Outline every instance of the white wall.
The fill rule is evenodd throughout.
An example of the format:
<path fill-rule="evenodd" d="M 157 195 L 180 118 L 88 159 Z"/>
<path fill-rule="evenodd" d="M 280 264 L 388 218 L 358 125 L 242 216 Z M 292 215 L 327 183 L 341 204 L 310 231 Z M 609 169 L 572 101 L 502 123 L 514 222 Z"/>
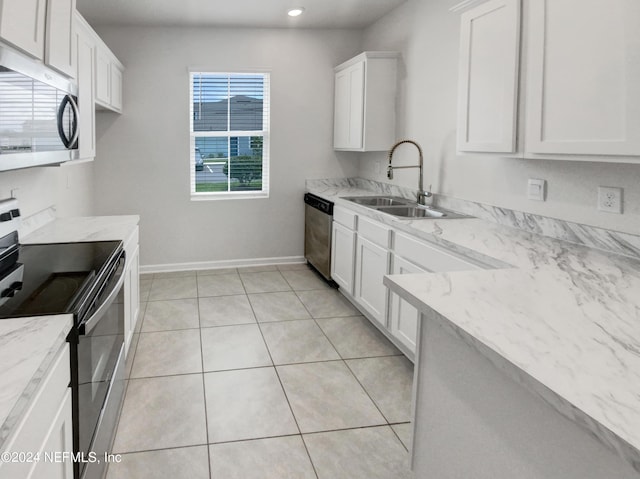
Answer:
<path fill-rule="evenodd" d="M 60 167 L 38 167 L 21 170 L 0 172 L 0 198 L 9 198 L 13 189 L 18 200 L 23 217 L 30 216 L 52 206 L 56 207 L 57 217 L 84 216 L 93 215 L 93 163 L 81 163 L 79 164 L 70 164 Z"/>
<path fill-rule="evenodd" d="M 364 31 L 363 50 L 396 50 L 401 52 L 397 137 L 416 139 L 425 151 L 424 184 L 433 184 L 433 191 L 455 197 L 632 233 L 640 234 L 640 165 L 510 159 L 487 155 L 458 156 L 455 151 L 459 30 L 459 13 L 451 13 L 447 9 L 456 2 L 436 0 L 410 0 Z M 625 212 L 622 216 L 596 211 L 597 185 L 623 187 Z M 366 178 L 385 181 L 385 153 L 361 154 L 359 175 Z M 528 200 L 526 196 L 527 178 L 542 178 L 548 180 L 548 199 L 544 203 Z M 394 183 L 417 188 L 417 170 L 394 171 Z M 394 164 L 415 164 L 417 156 L 410 146 L 401 146 L 394 157 Z"/>
<path fill-rule="evenodd" d="M 359 52 L 360 31 L 322 31 L 324 30 L 176 28 L 98 26 L 96 30 L 127 68 L 124 74 L 124 114 L 99 113 L 97 117 L 96 206 L 98 214 L 140 214 L 141 263 L 147 265 L 295 256 L 302 256 L 304 231 L 302 198 L 305 178 L 353 176 L 357 170 L 357 158 L 339 158 L 332 149 L 333 67 Z M 269 199 L 191 202 L 189 192 L 189 118 L 188 67 L 225 71 L 258 68 L 271 70 L 271 174 Z"/>

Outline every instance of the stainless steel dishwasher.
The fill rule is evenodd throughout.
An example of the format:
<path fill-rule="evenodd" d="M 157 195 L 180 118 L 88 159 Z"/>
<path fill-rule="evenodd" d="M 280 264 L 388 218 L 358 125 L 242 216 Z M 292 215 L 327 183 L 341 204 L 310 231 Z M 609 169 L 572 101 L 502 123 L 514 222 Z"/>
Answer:
<path fill-rule="evenodd" d="M 331 265 L 332 221 L 334 203 L 309 193 L 304 194 L 305 208 L 305 241 L 304 254 L 307 261 L 312 266 L 325 278 L 331 282 Z"/>

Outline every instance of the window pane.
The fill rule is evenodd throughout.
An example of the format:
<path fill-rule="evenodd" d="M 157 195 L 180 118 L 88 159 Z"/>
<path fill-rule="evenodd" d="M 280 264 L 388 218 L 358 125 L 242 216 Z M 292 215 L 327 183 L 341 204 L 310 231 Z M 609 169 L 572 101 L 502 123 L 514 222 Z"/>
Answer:
<path fill-rule="evenodd" d="M 228 137 L 195 137 L 195 192 L 223 192 L 228 191 L 228 181 L 226 171 L 228 160 Z"/>
<path fill-rule="evenodd" d="M 264 81 L 262 75 L 231 75 L 229 84 L 230 86 L 230 129 L 233 131 L 263 131 L 263 113 Z"/>
<path fill-rule="evenodd" d="M 262 136 L 256 136 L 250 137 L 247 136 L 243 137 L 232 137 L 230 142 L 231 146 L 231 152 L 229 172 L 231 183 L 230 191 L 253 191 L 262 189 L 262 176 L 263 168 L 262 164 L 263 152 L 263 140 Z"/>
<path fill-rule="evenodd" d="M 193 79 L 193 131 L 228 131 L 228 101 L 229 95 L 227 75 L 204 74 L 194 74 Z"/>
<path fill-rule="evenodd" d="M 196 148 L 198 148 L 203 156 L 205 161 L 206 162 L 212 159 L 228 158 L 228 137 L 196 137 L 195 140 Z"/>

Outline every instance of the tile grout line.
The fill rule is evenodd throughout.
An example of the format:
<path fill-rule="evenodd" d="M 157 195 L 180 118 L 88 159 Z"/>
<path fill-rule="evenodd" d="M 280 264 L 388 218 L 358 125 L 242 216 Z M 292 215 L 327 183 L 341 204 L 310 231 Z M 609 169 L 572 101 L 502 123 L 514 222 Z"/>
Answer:
<path fill-rule="evenodd" d="M 114 448 L 115 442 L 118 434 L 123 411 L 127 393 L 129 389 L 131 378 L 129 372 L 129 377 L 126 378 L 126 385 L 123 394 L 122 398 L 122 402 L 118 416 L 117 423 L 113 437 L 113 440 L 111 445 L 112 453 Z M 138 344 L 139 342 L 139 336 L 137 342 L 136 340 L 135 348 L 128 354 L 132 354 L 131 361 L 131 371 L 133 371 L 133 367 L 135 362 Z M 136 333 L 134 329 L 134 334 L 140 334 L 141 332 L 144 320 L 144 316 L 146 315 L 146 310 L 147 302 L 145 302 L 144 315 L 143 313 L 142 318 L 137 319 L 142 322 L 139 324 L 140 330 Z M 106 468 L 104 472 L 105 477 L 109 478 L 108 477 L 110 467 L 112 463 L 108 463 Z M 126 359 L 125 361 L 125 368 L 126 366 Z"/>
<path fill-rule="evenodd" d="M 257 316 L 247 294 L 247 300 L 249 303 L 256 322 L 270 359 L 275 373 L 287 402 L 289 409 L 298 430 L 300 438 L 304 447 L 315 475 L 317 479 L 319 479 L 315 464 L 312 459 L 306 443 L 305 442 L 297 418 L 295 414 L 279 373 L 272 356 L 270 349 L 266 340 L 260 324 L 257 320 Z"/>
<path fill-rule="evenodd" d="M 382 412 L 367 390 L 349 366 L 346 360 L 365 359 L 397 356 L 397 354 L 387 354 L 380 356 L 371 356 L 352 358 L 346 358 L 339 352 L 322 327 L 318 324 L 318 319 L 328 319 L 314 317 L 300 298 L 298 293 L 280 270 L 276 270 L 288 285 L 309 316 L 306 320 L 313 320 L 328 342 L 338 355 L 338 359 L 289 363 L 276 365 L 262 329 L 262 322 L 258 321 L 253 305 L 249 298 L 242 276 L 238 273 L 244 294 L 220 295 L 224 296 L 244 296 L 249 304 L 255 321 L 244 325 L 257 324 L 264 344 L 270 359 L 271 365 L 275 372 L 295 423 L 298 433 L 237 440 L 211 443 L 209 436 L 205 380 L 204 353 L 204 347 L 202 333 L 203 327 L 201 319 L 200 295 L 198 289 L 198 277 L 196 273 L 196 295 L 199 337 L 200 337 L 202 371 L 198 373 L 187 373 L 159 376 L 132 378 L 134 380 L 160 377 L 202 374 L 205 415 L 206 442 L 208 462 L 209 478 L 212 479 L 211 458 L 211 444 L 218 444 L 251 441 L 280 437 L 300 437 L 316 477 L 319 476 L 304 437 L 315 434 L 390 426 L 393 433 L 404 449 L 409 451 L 393 428 L 391 423 Z M 342 361 L 378 411 L 385 423 L 381 424 L 302 433 L 296 417 L 278 371 L 278 366 L 331 362 Z M 147 451 L 166 450 L 202 446 L 202 444 L 154 449 L 150 449 Z M 142 334 L 143 323 L 141 322 L 138 332 L 138 339 L 132 360 L 135 361 L 139 340 Z M 196 328 L 180 328 L 175 329 L 156 331 L 146 331 L 145 333 L 180 331 L 191 330 Z M 236 371 L 240 370 L 264 368 L 264 366 L 245 368 L 237 368 L 210 372 Z M 331 316 L 327 318 L 335 318 L 362 317 L 356 310 L 356 314 L 345 316 Z M 296 320 L 265 321 L 264 324 L 273 323 L 285 323 Z M 150 298 L 155 276 L 155 274 L 150 283 L 148 298 Z M 282 291 L 266 291 L 258 294 L 278 293 Z M 146 451 L 129 451 L 121 454 L 132 454 Z M 299 290 L 304 292 L 317 290 L 321 291 L 325 289 L 316 288 L 309 290 Z M 146 314 L 146 307 L 144 308 L 143 321 Z M 220 326 L 206 326 L 203 328 L 212 328 Z M 394 422 L 393 424 L 402 424 L 406 422 Z M 146 306 L 151 302 L 147 299 Z M 157 301 L 171 301 L 162 299 Z M 235 324 L 225 326 L 238 326 Z"/>
<path fill-rule="evenodd" d="M 205 416 L 205 425 L 207 457 L 207 466 L 209 479 L 212 479 L 211 462 L 211 454 L 209 444 L 208 412 L 207 407 L 206 387 L 204 373 L 205 369 L 204 364 L 204 348 L 202 336 L 201 318 L 199 288 L 198 277 L 196 273 L 196 298 L 198 321 L 198 332 L 200 340 L 201 366 L 202 371 L 201 375 L 203 391 L 204 408 Z"/>
<path fill-rule="evenodd" d="M 386 422 L 389 426 L 389 421 L 383 413 L 378 405 L 350 367 L 349 366 L 346 360 L 331 340 L 323 329 L 318 323 L 315 317 L 311 313 L 306 306 L 299 297 L 296 291 L 296 295 L 314 321 L 316 325 L 320 330 L 329 343 L 334 349 L 351 374 L 355 379 L 367 396 L 381 416 Z M 399 442 L 404 446 L 402 441 Z M 319 318 L 322 319 L 327 319 L 325 318 Z"/>
<path fill-rule="evenodd" d="M 297 294 L 296 295 L 312 318 L 319 329 L 337 353 L 349 371 L 356 380 L 380 414 L 382 418 L 386 421 L 387 425 L 391 430 L 405 450 L 409 452 L 407 448 L 399 437 L 395 430 L 391 426 L 388 419 L 384 414 L 378 405 L 353 371 L 342 354 L 327 335 L 323 328 L 318 324 L 317 319 L 328 319 L 326 318 L 315 318 L 304 304 Z M 374 356 L 377 357 L 393 357 L 397 355 L 386 355 L 384 356 Z M 347 358 L 350 359 L 369 359 L 367 358 Z"/>

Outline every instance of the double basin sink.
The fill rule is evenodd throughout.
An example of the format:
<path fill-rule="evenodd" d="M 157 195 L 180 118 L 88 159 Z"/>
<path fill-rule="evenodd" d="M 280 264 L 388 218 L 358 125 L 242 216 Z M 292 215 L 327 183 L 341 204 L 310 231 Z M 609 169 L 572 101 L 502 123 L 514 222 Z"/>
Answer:
<path fill-rule="evenodd" d="M 404 198 L 389 196 L 362 196 L 358 197 L 345 197 L 341 198 L 360 205 L 374 209 L 381 212 L 404 218 L 419 219 L 446 219 L 469 218 L 469 216 L 464 215 L 440 208 L 429 206 L 421 205 L 416 202 Z"/>

